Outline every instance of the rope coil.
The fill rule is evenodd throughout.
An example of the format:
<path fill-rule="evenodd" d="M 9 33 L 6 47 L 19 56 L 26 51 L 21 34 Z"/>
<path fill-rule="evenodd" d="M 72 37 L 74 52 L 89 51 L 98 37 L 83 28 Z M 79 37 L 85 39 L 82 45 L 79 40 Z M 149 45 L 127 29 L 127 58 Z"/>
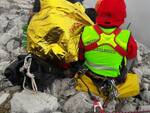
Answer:
<path fill-rule="evenodd" d="M 20 68 L 20 72 L 25 73 L 24 79 L 23 84 L 23 89 L 26 89 L 25 84 L 26 82 L 26 75 L 28 77 L 32 80 L 31 81 L 32 88 L 34 92 L 38 92 L 38 90 L 37 85 L 35 81 L 35 77 L 34 74 L 33 74 L 30 72 L 32 60 L 32 55 L 30 54 L 25 57 L 23 66 Z"/>

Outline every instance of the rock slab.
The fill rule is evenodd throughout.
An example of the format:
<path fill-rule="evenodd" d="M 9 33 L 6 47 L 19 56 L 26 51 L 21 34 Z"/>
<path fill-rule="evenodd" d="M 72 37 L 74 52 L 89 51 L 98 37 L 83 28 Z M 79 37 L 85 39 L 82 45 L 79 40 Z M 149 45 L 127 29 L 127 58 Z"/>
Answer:
<path fill-rule="evenodd" d="M 57 101 L 57 97 L 56 99 L 55 97 L 44 93 L 38 92 L 39 93 L 34 93 L 30 91 L 26 90 L 24 90 L 20 93 L 18 93 L 14 94 L 13 98 L 11 100 L 11 113 L 50 113 L 56 111 L 58 109 L 59 105 Z"/>

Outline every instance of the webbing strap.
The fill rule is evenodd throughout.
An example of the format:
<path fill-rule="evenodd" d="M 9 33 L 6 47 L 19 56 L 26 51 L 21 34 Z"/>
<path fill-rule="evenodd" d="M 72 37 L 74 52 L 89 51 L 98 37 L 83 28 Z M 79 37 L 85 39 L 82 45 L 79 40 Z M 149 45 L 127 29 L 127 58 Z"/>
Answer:
<path fill-rule="evenodd" d="M 115 34 L 114 42 L 116 43 L 116 47 L 111 46 L 113 45 L 107 44 L 108 45 L 109 45 L 114 48 L 117 52 L 123 56 L 127 56 L 127 52 L 116 42 L 116 38 L 121 31 L 119 28 L 115 29 L 113 32 L 109 33 L 105 33 L 106 34 L 113 34 L 111 33 Z M 97 42 L 98 41 L 94 42 L 84 47 L 85 51 L 89 51 L 97 48 L 102 45 L 98 45 Z M 99 26 L 95 24 L 93 27 L 98 34 L 100 35 L 100 34 L 104 33 L 102 30 L 101 30 Z"/>

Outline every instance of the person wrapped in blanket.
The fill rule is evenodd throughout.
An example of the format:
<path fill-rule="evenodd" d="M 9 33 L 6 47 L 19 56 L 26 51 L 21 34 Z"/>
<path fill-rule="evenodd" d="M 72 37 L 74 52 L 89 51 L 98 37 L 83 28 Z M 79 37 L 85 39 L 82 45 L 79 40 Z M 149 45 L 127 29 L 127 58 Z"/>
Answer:
<path fill-rule="evenodd" d="M 59 62 L 59 65 L 57 62 L 56 67 L 59 67 L 57 68 L 61 69 L 62 72 L 64 72 L 65 76 L 71 77 L 75 76 L 74 75 L 80 67 L 79 65 L 82 63 L 76 62 L 71 63 Z M 32 12 L 31 10 L 30 16 L 31 16 L 28 23 L 29 23 L 31 19 L 34 14 L 39 12 L 40 10 L 40 4 L 41 6 L 40 0 L 34 0 L 33 7 Z M 93 8 L 87 8 L 86 7 L 85 12 L 94 23 L 95 23 L 96 13 L 95 9 Z M 81 2 L 79 3 L 83 4 L 83 0 L 66 0 L 72 3 Z"/>
<path fill-rule="evenodd" d="M 91 78 L 96 78 L 100 79 L 107 78 L 115 78 L 115 79 L 118 84 L 124 82 L 124 79 L 125 81 L 128 70 L 127 63 L 129 60 L 133 60 L 136 58 L 137 52 L 137 44 L 134 38 L 129 30 L 124 30 L 119 28 L 124 22 L 126 15 L 126 6 L 124 0 L 98 0 L 96 4 L 95 10 L 97 15 L 96 18 L 96 24 L 93 26 L 85 26 L 80 40 L 79 48 L 79 60 L 83 62 L 84 62 L 84 66 L 89 69 L 88 70 L 85 74 Z"/>
<path fill-rule="evenodd" d="M 34 0 L 32 12 L 31 10 L 30 15 L 31 17 L 36 13 L 40 11 L 40 0 Z M 95 21 L 96 13 L 94 8 L 86 8 L 85 12 L 90 18 L 94 23 Z M 80 2 L 82 5 L 83 1 L 84 0 L 66 0 L 72 3 Z"/>

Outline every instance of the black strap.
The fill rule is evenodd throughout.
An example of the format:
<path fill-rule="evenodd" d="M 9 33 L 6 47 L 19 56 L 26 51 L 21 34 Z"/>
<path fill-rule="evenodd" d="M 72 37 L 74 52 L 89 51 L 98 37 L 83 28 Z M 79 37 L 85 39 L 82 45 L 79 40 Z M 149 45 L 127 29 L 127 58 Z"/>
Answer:
<path fill-rule="evenodd" d="M 125 57 L 123 57 L 123 58 L 120 69 L 120 74 L 118 78 L 116 80 L 118 84 L 125 82 L 125 81 L 127 74 L 127 68 L 125 64 Z"/>

